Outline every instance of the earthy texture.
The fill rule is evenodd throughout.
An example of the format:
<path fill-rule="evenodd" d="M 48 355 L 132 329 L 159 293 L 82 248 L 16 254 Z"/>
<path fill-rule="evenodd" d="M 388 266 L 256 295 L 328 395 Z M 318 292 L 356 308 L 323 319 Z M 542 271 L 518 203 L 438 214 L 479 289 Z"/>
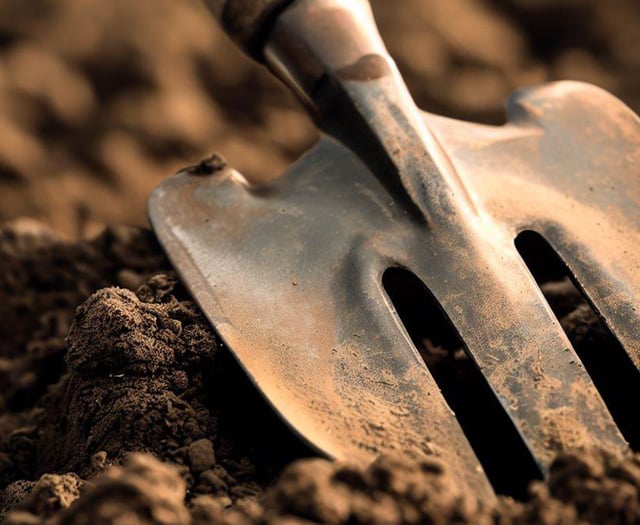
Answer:
<path fill-rule="evenodd" d="M 282 425 L 255 392 L 168 267 L 152 236 L 147 231 L 128 228 L 111 229 L 91 241 L 66 242 L 34 223 L 23 222 L 0 229 L 1 288 L 17 303 L 5 313 L 7 318 L 19 303 L 28 314 L 7 324 L 2 338 L 5 380 L 0 411 L 0 510 L 9 524 L 127 523 L 140 524 L 224 523 L 242 525 L 285 521 L 295 523 L 372 524 L 427 523 L 521 524 L 636 523 L 640 518 L 640 456 L 617 458 L 604 452 L 564 454 L 555 461 L 547 485 L 537 481 L 529 488 L 530 500 L 523 504 L 504 497 L 494 508 L 480 505 L 471 494 L 461 494 L 443 466 L 435 461 L 411 462 L 397 458 L 382 458 L 366 468 L 332 463 L 323 459 L 295 460 L 309 454 Z M 565 282 L 544 285 L 551 303 L 564 305 L 563 323 L 572 323 L 584 308 L 581 300 Z M 578 326 L 588 326 L 595 320 L 583 319 Z M 590 330 L 590 345 L 599 332 Z M 73 316 L 71 303 L 81 303 Z M 578 347 L 584 339 L 578 336 L 573 341 Z"/>

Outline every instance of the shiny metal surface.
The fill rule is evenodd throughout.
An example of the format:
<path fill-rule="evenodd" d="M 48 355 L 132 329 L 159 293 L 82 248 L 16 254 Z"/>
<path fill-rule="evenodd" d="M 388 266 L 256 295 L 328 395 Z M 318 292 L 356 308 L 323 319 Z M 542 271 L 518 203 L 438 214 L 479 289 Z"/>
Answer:
<path fill-rule="evenodd" d="M 251 186 L 231 168 L 206 176 L 184 172 L 167 180 L 151 195 L 150 219 L 168 255 L 202 309 L 259 389 L 288 424 L 317 449 L 336 458 L 366 461 L 382 453 L 437 455 L 449 463 L 461 482 L 488 500 L 493 492 L 458 423 L 404 329 L 382 285 L 382 275 L 388 267 L 404 267 L 418 276 L 438 301 L 543 471 L 558 450 L 588 445 L 623 451 L 628 446 L 513 244 L 520 231 L 534 230 L 548 240 L 640 370 L 640 119 L 619 101 L 598 88 L 570 81 L 524 90 L 509 99 L 507 125 L 494 127 L 446 119 L 418 111 L 366 15 L 367 3 L 301 0 L 281 16 L 264 53 L 272 68 L 295 89 L 327 135 L 283 176 L 266 186 Z M 337 37 L 325 34 L 333 26 Z"/>

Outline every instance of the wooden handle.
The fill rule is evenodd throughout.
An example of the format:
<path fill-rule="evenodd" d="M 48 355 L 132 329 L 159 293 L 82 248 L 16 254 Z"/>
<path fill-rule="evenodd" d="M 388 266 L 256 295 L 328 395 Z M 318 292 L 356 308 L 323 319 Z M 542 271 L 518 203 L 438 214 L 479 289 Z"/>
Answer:
<path fill-rule="evenodd" d="M 249 54 L 258 60 L 262 60 L 262 50 L 265 41 L 275 20 L 282 10 L 294 0 L 205 0 L 206 4 L 228 34 Z"/>

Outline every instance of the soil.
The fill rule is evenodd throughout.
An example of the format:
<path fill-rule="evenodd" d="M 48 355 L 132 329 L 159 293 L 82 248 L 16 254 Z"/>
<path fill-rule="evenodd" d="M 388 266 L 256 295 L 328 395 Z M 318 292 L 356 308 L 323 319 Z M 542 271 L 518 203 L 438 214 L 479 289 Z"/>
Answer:
<path fill-rule="evenodd" d="M 274 177 L 314 140 L 315 130 L 281 86 L 239 54 L 217 29 L 196 0 L 31 0 L 0 2 L 0 220 L 7 221 L 0 232 L 0 520 L 13 524 L 219 524 L 244 525 L 280 523 L 385 524 L 640 524 L 640 454 L 619 457 L 604 451 L 574 451 L 558 455 L 546 482 L 531 481 L 522 502 L 503 497 L 492 507 L 458 491 L 444 464 L 385 457 L 364 468 L 317 458 L 299 443 L 265 405 L 176 278 L 149 229 L 116 224 L 145 225 L 145 201 L 150 190 L 163 177 L 208 155 L 212 146 L 253 180 Z M 637 111 L 640 107 L 640 4 L 635 0 L 406 0 L 402 10 L 393 2 L 376 0 L 372 3 L 387 43 L 420 106 L 455 117 L 500 123 L 503 100 L 513 88 L 554 78 L 589 80 L 618 94 Z M 543 290 L 576 348 L 589 356 L 615 344 L 575 289 L 555 271 L 544 277 Z M 469 363 L 455 343 L 425 340 L 423 355 L 452 376 L 469 377 Z M 638 425 L 626 399 L 628 424 Z M 510 477 L 529 479 L 524 472 L 509 472 Z"/>
<path fill-rule="evenodd" d="M 310 456 L 263 403 L 172 272 L 148 229 L 112 227 L 90 241 L 64 241 L 34 221 L 17 221 L 0 229 L 0 288 L 10 304 L 3 304 L 2 391 L 0 418 L 0 510 L 7 524 L 129 523 L 159 524 L 222 523 L 237 525 L 280 522 L 303 523 L 435 523 L 520 524 L 637 523 L 640 518 L 640 455 L 619 458 L 602 451 L 564 453 L 554 461 L 548 483 L 532 482 L 525 504 L 504 497 L 493 508 L 476 501 L 473 494 L 461 494 L 444 466 L 435 461 L 409 461 L 385 456 L 368 467 L 340 464 Z M 590 346 L 599 332 L 579 329 L 598 319 L 575 320 L 590 313 L 567 283 L 548 284 L 550 301 L 563 305 L 563 322 L 578 348 L 588 339 Z M 440 359 L 461 360 L 456 351 Z"/>

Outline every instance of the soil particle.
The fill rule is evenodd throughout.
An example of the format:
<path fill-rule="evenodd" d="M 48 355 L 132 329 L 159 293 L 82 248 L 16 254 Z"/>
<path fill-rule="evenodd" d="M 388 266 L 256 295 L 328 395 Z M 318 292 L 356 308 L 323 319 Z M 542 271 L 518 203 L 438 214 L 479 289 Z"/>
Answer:
<path fill-rule="evenodd" d="M 619 524 L 640 522 L 640 455 L 636 455 L 625 460 L 602 451 L 598 451 L 591 454 L 566 453 L 556 459 L 548 483 L 550 492 L 556 499 L 573 505 L 583 520 L 593 523 L 611 523 Z"/>
<path fill-rule="evenodd" d="M 318 523 L 352 523 L 356 524 L 373 523 L 431 523 L 470 522 L 473 516 L 481 518 L 480 509 L 472 498 L 463 498 L 446 474 L 441 464 L 430 461 L 408 462 L 390 458 L 381 458 L 364 470 L 348 465 L 336 465 L 323 460 L 309 460 L 292 465 L 282 475 L 279 481 L 265 498 L 265 505 L 270 512 Z"/>
<path fill-rule="evenodd" d="M 175 468 L 164 464 L 147 455 L 132 454 L 123 467 L 111 467 L 91 484 L 80 500 L 70 509 L 61 513 L 56 523 L 60 525 L 72 525 L 89 524 L 102 525 L 120 523 L 135 525 L 188 525 L 190 521 L 189 513 L 184 505 L 185 483 Z"/>
<path fill-rule="evenodd" d="M 16 511 L 20 509 L 19 505 L 32 490 L 36 482 L 34 481 L 19 480 L 12 483 L 5 487 L 0 498 L 0 508 L 4 514 L 4 512 L 9 509 Z"/>
<path fill-rule="evenodd" d="M 4 226 L 0 231 L 0 292 L 5 300 L 0 303 L 0 315 L 4 321 L 0 326 L 0 335 L 2 342 L 0 357 L 15 357 L 29 343 L 29 353 L 46 354 L 45 346 L 55 346 L 48 352 L 62 351 L 63 341 L 76 307 L 96 289 L 113 284 L 120 284 L 117 277 L 123 272 L 140 275 L 168 266 L 152 235 L 147 231 L 140 229 L 116 227 L 105 230 L 102 234 L 90 241 L 75 243 L 64 240 L 41 224 L 28 219 L 19 219 Z M 7 389 L 3 388 L 2 393 L 5 400 Z"/>
<path fill-rule="evenodd" d="M 85 483 L 75 474 L 71 473 L 62 475 L 54 474 L 45 474 L 36 482 L 23 487 L 16 487 L 19 492 L 23 492 L 24 496 L 20 498 L 19 503 L 16 508 L 41 516 L 47 516 L 56 511 L 67 508 L 79 497 L 81 489 Z"/>
<path fill-rule="evenodd" d="M 213 153 L 196 164 L 185 168 L 180 172 L 185 172 L 191 175 L 212 175 L 224 170 L 227 166 L 226 162 L 219 154 Z"/>
<path fill-rule="evenodd" d="M 214 453 L 213 444 L 209 439 L 201 439 L 191 443 L 188 449 L 188 456 L 192 471 L 196 474 L 200 474 L 214 467 L 216 462 Z"/>
<path fill-rule="evenodd" d="M 638 523 L 638 513 L 640 482 L 638 475 L 639 455 L 622 459 L 600 452 L 563 453 L 552 465 L 548 483 L 536 482 L 530 487 L 530 499 L 524 504 L 503 497 L 493 509 L 475 503 L 472 495 L 459 493 L 451 484 L 445 468 L 437 463 L 418 464 L 387 458 L 379 460 L 364 470 L 343 465 L 331 464 L 323 460 L 299 462 L 289 467 L 264 499 L 266 517 L 274 513 L 290 522 L 339 523 L 432 523 L 436 524 L 455 523 L 510 525 L 536 524 L 541 525 L 628 524 Z"/>

